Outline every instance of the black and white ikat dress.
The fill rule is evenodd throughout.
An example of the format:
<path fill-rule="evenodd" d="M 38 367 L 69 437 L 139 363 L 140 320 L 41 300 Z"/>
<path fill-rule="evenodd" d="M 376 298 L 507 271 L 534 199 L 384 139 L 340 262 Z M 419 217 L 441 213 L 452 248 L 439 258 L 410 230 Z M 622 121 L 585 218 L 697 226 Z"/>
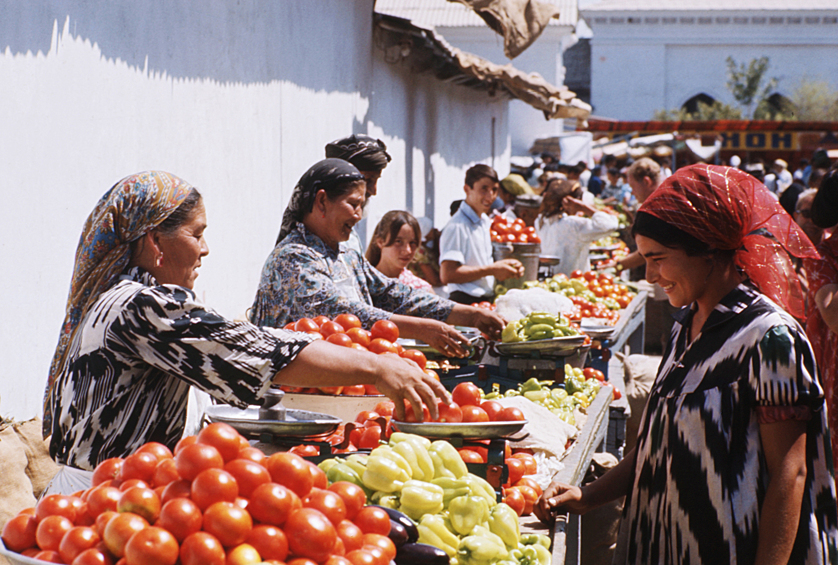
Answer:
<path fill-rule="evenodd" d="M 275 374 L 293 360 L 312 339 L 307 335 L 278 329 L 258 327 L 246 322 L 229 321 L 199 302 L 192 291 L 176 285 L 159 285 L 149 273 L 136 267 L 128 270 L 114 286 L 102 294 L 82 321 L 70 349 L 64 371 L 59 375 L 52 399 L 54 416 L 50 452 L 55 461 L 91 471 L 99 462 L 111 457 L 123 457 L 146 442 L 156 441 L 173 448 L 184 431 L 189 384 L 207 392 L 217 401 L 242 408 L 254 403 L 268 389 Z"/>
<path fill-rule="evenodd" d="M 814 564 L 838 563 L 838 543 L 835 488 L 831 472 L 831 453 L 823 393 L 819 385 L 812 349 L 799 325 L 787 313 L 747 285 L 738 286 L 719 303 L 692 344 L 688 343 L 690 308 L 681 309 L 642 418 L 632 488 L 625 507 L 621 539 L 613 563 L 691 565 L 753 564 L 756 553 L 761 509 L 769 478 L 760 437 L 757 407 L 798 407 L 782 409 L 812 413 L 807 426 L 807 475 L 799 525 L 790 564 Z"/>

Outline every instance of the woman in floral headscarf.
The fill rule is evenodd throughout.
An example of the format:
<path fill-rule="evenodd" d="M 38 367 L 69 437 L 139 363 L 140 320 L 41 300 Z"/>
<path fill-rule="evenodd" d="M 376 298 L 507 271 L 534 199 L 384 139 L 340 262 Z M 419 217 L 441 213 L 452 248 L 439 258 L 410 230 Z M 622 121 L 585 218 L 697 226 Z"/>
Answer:
<path fill-rule="evenodd" d="M 373 384 L 396 401 L 396 409 L 403 408 L 406 398 L 420 411 L 420 399 L 436 410 L 435 395 L 448 399 L 444 388 L 416 367 L 396 357 L 374 355 L 312 340 L 304 334 L 227 320 L 198 301 L 192 289 L 203 259 L 209 252 L 203 236 L 207 223 L 202 197 L 192 186 L 167 172 L 149 171 L 124 178 L 105 194 L 87 220 L 78 247 L 65 320 L 50 372 L 45 399 L 46 431 L 51 434 L 50 453 L 59 463 L 89 471 L 106 458 L 123 457 L 146 442 L 155 441 L 173 448 L 184 432 L 187 397 L 190 384 L 204 391 L 217 400 L 243 408 L 256 403 L 272 384 L 303 386 L 332 386 Z"/>
<path fill-rule="evenodd" d="M 633 229 L 639 250 L 647 264 L 647 280 L 662 286 L 673 306 L 681 307 L 645 410 L 635 447 L 614 469 L 584 488 L 553 483 L 538 503 L 537 514 L 546 521 L 558 510 L 581 513 L 627 494 L 619 541 L 613 563 L 796 563 L 819 564 L 832 563 L 838 550 L 838 521 L 825 405 L 811 346 L 795 317 L 803 314 L 804 297 L 789 257 L 816 257 L 815 250 L 795 223 L 758 181 L 736 169 L 701 164 L 680 169 L 657 189 L 640 208 Z"/>

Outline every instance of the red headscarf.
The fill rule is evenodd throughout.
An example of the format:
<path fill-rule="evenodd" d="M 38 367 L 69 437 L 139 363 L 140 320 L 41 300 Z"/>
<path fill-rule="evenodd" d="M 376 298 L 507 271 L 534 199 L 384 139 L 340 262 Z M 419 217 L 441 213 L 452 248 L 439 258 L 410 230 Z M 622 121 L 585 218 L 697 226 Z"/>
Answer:
<path fill-rule="evenodd" d="M 805 314 L 805 294 L 789 255 L 801 258 L 817 258 L 818 254 L 812 243 L 763 184 L 747 173 L 735 168 L 702 164 L 698 164 L 679 169 L 662 183 L 643 204 L 639 211 L 648 213 L 676 227 L 714 248 L 721 250 L 736 250 L 735 261 L 761 293 L 766 295 L 797 318 L 803 319 Z"/>

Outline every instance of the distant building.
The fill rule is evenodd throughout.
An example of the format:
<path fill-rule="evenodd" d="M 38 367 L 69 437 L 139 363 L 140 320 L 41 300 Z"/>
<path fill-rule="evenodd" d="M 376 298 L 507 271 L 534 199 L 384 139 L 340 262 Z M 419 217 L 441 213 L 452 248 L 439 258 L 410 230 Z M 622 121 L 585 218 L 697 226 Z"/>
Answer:
<path fill-rule="evenodd" d="M 838 0 L 706 0 L 700 3 L 690 0 L 604 0 L 579 11 L 593 31 L 591 43 L 591 101 L 594 115 L 623 120 L 649 120 L 656 110 L 695 107 L 699 101 L 710 102 L 716 100 L 732 105 L 735 101 L 726 86 L 726 58 L 731 57 L 739 64 L 764 56 L 769 58 L 768 78 L 776 77 L 780 81 L 772 97 L 778 102 L 789 97 L 803 77 L 825 81 L 838 89 Z"/>

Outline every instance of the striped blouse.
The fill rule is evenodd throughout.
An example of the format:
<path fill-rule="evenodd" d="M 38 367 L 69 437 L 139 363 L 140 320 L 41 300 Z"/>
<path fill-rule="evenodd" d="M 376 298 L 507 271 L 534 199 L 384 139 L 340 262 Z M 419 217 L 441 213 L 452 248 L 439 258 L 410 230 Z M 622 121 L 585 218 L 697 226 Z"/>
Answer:
<path fill-rule="evenodd" d="M 303 334 L 270 328 L 260 328 L 246 322 L 229 321 L 199 302 L 192 291 L 176 285 L 159 285 L 150 274 L 134 266 L 110 289 L 102 294 L 83 320 L 71 346 L 65 370 L 59 375 L 52 401 L 54 418 L 50 448 L 51 456 L 58 462 L 84 469 L 93 469 L 99 462 L 112 457 L 123 457 L 146 442 L 156 441 L 173 448 L 182 435 L 185 424 L 189 384 L 205 391 L 217 401 L 241 407 L 254 403 L 268 389 L 275 374 L 293 360 L 312 339 Z"/>
<path fill-rule="evenodd" d="M 786 419 L 807 420 L 807 477 L 791 563 L 830 564 L 838 552 L 838 541 L 835 488 L 831 473 L 831 454 L 823 392 L 820 388 L 812 348 L 795 320 L 775 304 L 746 285 L 738 285 L 717 306 L 691 344 L 688 338 L 692 310 L 684 307 L 679 313 L 643 415 L 637 442 L 633 486 L 625 505 L 620 546 L 613 562 L 674 564 L 693 563 L 754 563 L 763 504 L 769 479 L 759 424 Z"/>

